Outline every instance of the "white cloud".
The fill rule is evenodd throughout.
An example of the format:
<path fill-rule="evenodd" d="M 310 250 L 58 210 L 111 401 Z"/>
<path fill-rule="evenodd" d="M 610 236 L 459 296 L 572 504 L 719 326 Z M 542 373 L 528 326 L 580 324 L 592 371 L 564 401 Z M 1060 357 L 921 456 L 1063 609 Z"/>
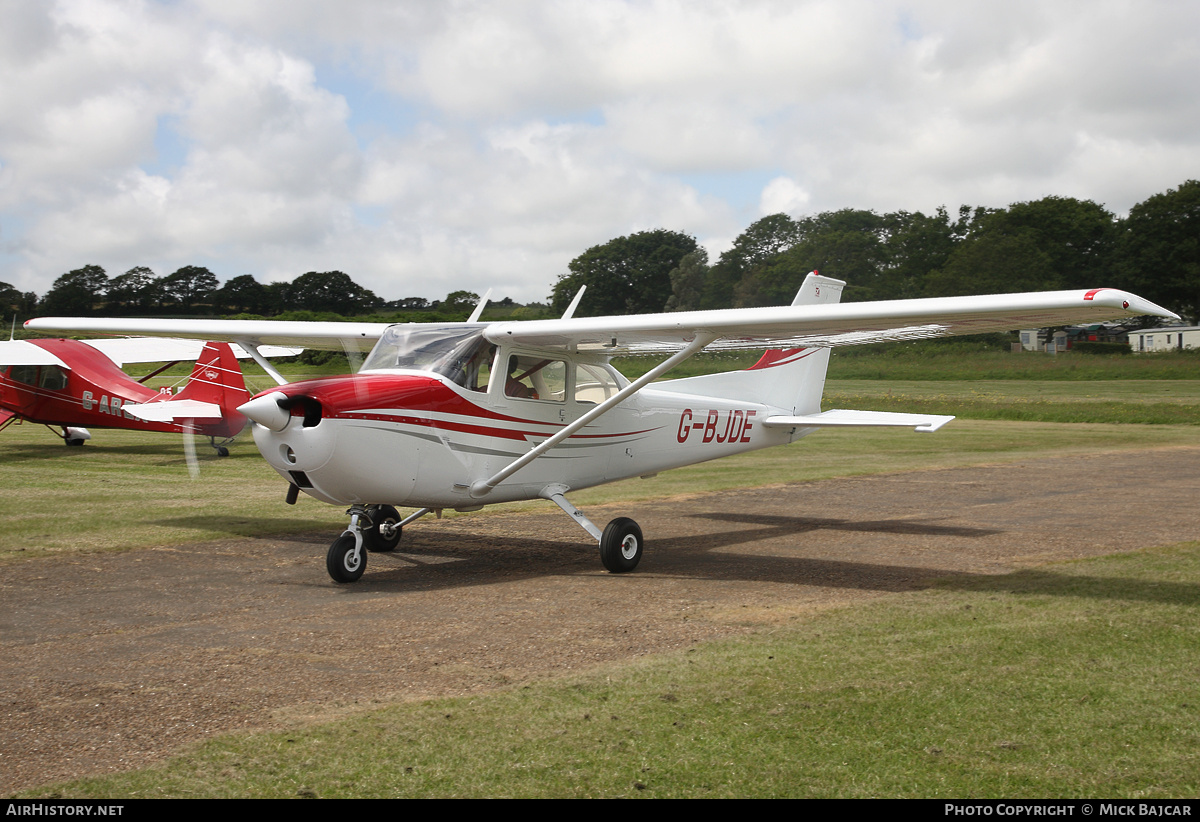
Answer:
<path fill-rule="evenodd" d="M 0 279 L 43 293 L 58 274 L 87 263 L 103 263 L 114 274 L 145 263 L 164 274 L 184 264 L 207 264 L 222 278 L 251 272 L 264 282 L 337 267 L 384 296 L 442 296 L 450 290 L 495 287 L 517 299 L 541 299 L 573 256 L 614 236 L 659 227 L 690 232 L 716 255 L 759 213 L 808 213 L 844 207 L 921 210 L 964 204 L 997 206 L 1051 194 L 1093 199 L 1119 211 L 1200 173 L 1200 101 L 1190 86 L 1200 70 L 1200 6 L 1171 2 L 965 4 L 946 0 L 814 2 L 515 0 L 503 4 L 297 0 L 180 0 L 60 0 L 44 3 L 0 0 Z"/>
<path fill-rule="evenodd" d="M 793 180 L 787 177 L 779 177 L 770 181 L 763 189 L 760 200 L 759 210 L 762 215 L 768 215 L 782 213 L 798 215 L 805 211 L 811 199 L 811 195 L 801 187 Z"/>

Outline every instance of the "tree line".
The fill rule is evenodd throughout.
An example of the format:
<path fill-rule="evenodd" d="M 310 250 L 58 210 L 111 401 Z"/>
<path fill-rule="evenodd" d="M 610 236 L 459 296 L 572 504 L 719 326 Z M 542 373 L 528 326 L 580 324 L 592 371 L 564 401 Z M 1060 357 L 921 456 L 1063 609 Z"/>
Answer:
<path fill-rule="evenodd" d="M 149 268 L 139 266 L 110 279 L 102 266 L 88 265 L 61 275 L 41 299 L 34 293 L 22 293 L 7 283 L 0 282 L 0 305 L 18 314 L 133 316 L 165 314 L 250 315 L 271 317 L 294 312 L 359 316 L 373 313 L 439 311 L 450 316 L 471 311 L 479 296 L 469 291 L 450 292 L 444 301 L 415 297 L 386 301 L 356 283 L 342 271 L 304 273 L 291 282 L 258 283 L 252 275 L 235 276 L 222 286 L 209 268 L 187 265 L 167 276 L 159 277 Z M 509 298 L 498 305 L 516 305 Z"/>
<path fill-rule="evenodd" d="M 594 246 L 575 258 L 552 287 L 549 308 L 536 303 L 523 308 L 508 298 L 497 303 L 516 319 L 561 315 L 582 285 L 589 289 L 576 314 L 590 316 L 788 304 L 809 270 L 846 281 L 845 302 L 1110 286 L 1128 290 L 1200 322 L 1200 182 L 1190 180 L 1133 206 L 1127 217 L 1119 218 L 1094 201 L 1055 196 L 994 208 L 962 206 L 954 216 L 941 207 L 932 214 L 845 209 L 797 218 L 775 213 L 755 221 L 714 262 L 689 234 L 663 229 L 639 232 Z M 42 299 L 0 281 L 0 305 L 17 314 L 123 315 L 182 314 L 275 316 L 296 311 L 353 316 L 437 310 L 439 319 L 465 318 L 479 298 L 473 292 L 455 291 L 441 301 L 415 297 L 385 301 L 340 271 L 304 273 L 291 282 L 258 283 L 252 275 L 236 276 L 222 285 L 207 267 L 185 266 L 162 278 L 146 267 L 136 267 L 110 279 L 102 266 L 88 265 L 61 275 Z"/>

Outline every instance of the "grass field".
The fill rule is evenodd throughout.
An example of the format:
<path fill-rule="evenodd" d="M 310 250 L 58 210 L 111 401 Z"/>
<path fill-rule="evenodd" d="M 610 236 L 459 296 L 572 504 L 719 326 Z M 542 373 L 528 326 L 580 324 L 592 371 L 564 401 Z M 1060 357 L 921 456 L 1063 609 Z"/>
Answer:
<path fill-rule="evenodd" d="M 333 723 L 218 738 L 158 768 L 33 790 L 31 797 L 277 796 L 764 797 L 1190 797 L 1200 791 L 1200 672 L 1197 668 L 1200 543 L 1112 557 L 1052 566 L 884 598 L 870 605 L 825 612 L 739 640 L 699 646 L 685 653 L 608 666 L 568 681 L 538 683 L 469 699 L 424 701 L 356 714 Z M 1049 375 L 947 381 L 918 376 L 863 379 L 832 368 L 825 406 L 956 413 L 964 417 L 931 436 L 904 431 L 825 431 L 791 445 L 574 494 L 579 506 L 830 477 L 1020 460 L 1056 453 L 1111 453 L 1115 464 L 1131 449 L 1200 445 L 1200 378 L 1193 358 L 1154 367 L 1102 364 L 1103 382 Z M 306 499 L 292 509 L 283 504 L 284 485 L 244 436 L 227 459 L 205 457 L 200 480 L 188 479 L 180 443 L 170 436 L 100 431 L 86 447 L 68 449 L 40 426 L 23 425 L 0 433 L 0 557 L 13 561 L 39 553 L 123 549 L 231 536 L 341 530 L 342 510 Z"/>

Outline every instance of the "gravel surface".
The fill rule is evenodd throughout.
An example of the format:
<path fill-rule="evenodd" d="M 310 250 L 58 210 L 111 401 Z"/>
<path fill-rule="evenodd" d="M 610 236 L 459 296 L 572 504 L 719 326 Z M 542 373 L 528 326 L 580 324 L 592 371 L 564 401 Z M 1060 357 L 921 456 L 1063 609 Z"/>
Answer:
<path fill-rule="evenodd" d="M 478 692 L 753 630 L 828 607 L 922 588 L 935 579 L 1001 574 L 1034 564 L 1199 539 L 1200 448 L 1176 448 L 794 484 L 588 510 L 594 522 L 630 515 L 644 527 L 649 547 L 637 573 L 605 574 L 586 535 L 552 504 L 535 514 L 491 514 L 415 522 L 395 555 L 373 554 L 359 584 L 337 586 L 326 575 L 323 555 L 334 534 L 208 542 L 163 549 L 21 561 L 4 565 L 0 589 L 0 792 L 146 765 L 216 733 L 334 717 L 339 712 L 407 699 Z"/>

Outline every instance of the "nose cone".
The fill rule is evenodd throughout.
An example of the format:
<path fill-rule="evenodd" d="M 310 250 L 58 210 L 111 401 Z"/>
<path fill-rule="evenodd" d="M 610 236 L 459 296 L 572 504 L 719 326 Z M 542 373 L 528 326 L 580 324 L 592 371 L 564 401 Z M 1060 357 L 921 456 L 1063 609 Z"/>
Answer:
<path fill-rule="evenodd" d="M 238 411 L 256 423 L 276 432 L 283 431 L 287 426 L 291 416 L 290 410 L 281 406 L 281 402 L 289 399 L 283 392 L 273 392 L 272 393 L 257 397 L 238 407 Z"/>

